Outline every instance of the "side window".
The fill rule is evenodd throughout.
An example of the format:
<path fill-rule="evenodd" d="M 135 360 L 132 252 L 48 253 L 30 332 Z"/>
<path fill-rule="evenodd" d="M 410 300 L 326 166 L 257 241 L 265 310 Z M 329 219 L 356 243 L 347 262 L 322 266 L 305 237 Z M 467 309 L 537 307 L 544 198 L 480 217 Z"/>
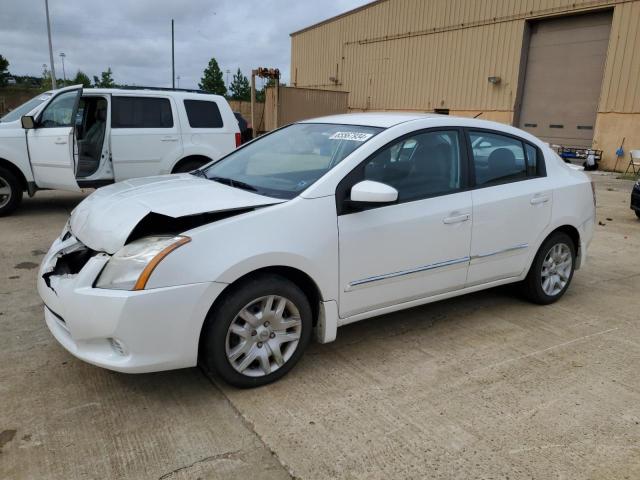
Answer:
<path fill-rule="evenodd" d="M 212 101 L 192 100 L 184 100 L 184 104 L 189 124 L 193 128 L 223 128 L 223 123 L 222 118 L 218 107 L 216 103 Z"/>
<path fill-rule="evenodd" d="M 476 185 L 482 185 L 509 182 L 527 178 L 527 164 L 522 141 L 510 137 L 492 133 L 470 131 L 469 133 L 474 163 Z"/>
<path fill-rule="evenodd" d="M 49 103 L 39 119 L 38 126 L 41 128 L 45 128 L 68 127 L 72 126 L 73 119 L 72 117 L 77 95 L 77 91 L 71 91 L 60 94 Z"/>
<path fill-rule="evenodd" d="M 112 98 L 112 113 L 111 128 L 173 128 L 173 119 L 171 107 L 169 99 L 165 98 L 143 97 L 127 97 L 117 96 Z"/>
<path fill-rule="evenodd" d="M 366 163 L 364 169 L 364 179 L 384 183 L 398 189 L 398 201 L 403 202 L 439 195 L 451 193 L 461 188 L 462 184 L 459 137 L 458 132 L 454 130 L 428 132 L 404 138 L 390 145 L 379 152 Z"/>
<path fill-rule="evenodd" d="M 545 167 L 542 159 L 540 154 L 538 153 L 538 149 L 533 146 L 529 144 L 525 144 L 526 153 L 527 157 L 527 172 L 529 177 L 545 176 Z"/>

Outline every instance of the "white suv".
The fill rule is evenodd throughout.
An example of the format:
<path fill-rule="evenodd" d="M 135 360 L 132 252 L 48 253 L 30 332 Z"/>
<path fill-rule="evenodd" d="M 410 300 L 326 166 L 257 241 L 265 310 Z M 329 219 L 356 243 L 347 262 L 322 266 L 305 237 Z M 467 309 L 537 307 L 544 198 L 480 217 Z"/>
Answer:
<path fill-rule="evenodd" d="M 131 178 L 190 171 L 220 158 L 233 150 L 240 143 L 240 129 L 231 109 L 224 97 L 192 91 L 149 89 L 93 89 L 83 90 L 81 86 L 73 86 L 41 94 L 0 119 L 0 216 L 8 214 L 19 205 L 24 190 L 31 196 L 39 189 L 79 190 L 84 187 L 95 188 L 111 183 Z"/>

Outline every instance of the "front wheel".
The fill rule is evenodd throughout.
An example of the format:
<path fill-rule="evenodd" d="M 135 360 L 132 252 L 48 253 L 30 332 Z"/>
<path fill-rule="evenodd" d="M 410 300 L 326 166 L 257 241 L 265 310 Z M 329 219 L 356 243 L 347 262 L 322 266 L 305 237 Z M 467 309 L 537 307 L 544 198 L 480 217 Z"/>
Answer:
<path fill-rule="evenodd" d="M 568 288 L 573 276 L 575 266 L 576 250 L 573 241 L 566 233 L 556 232 L 544 241 L 535 258 L 528 274 L 522 284 L 523 292 L 528 299 L 539 304 L 550 304 L 562 297 Z"/>
<path fill-rule="evenodd" d="M 12 172 L 4 168 L 0 167 L 0 216 L 4 216 L 13 212 L 21 202 L 23 193 L 22 188 L 19 181 Z"/>
<path fill-rule="evenodd" d="M 241 388 L 256 387 L 270 383 L 284 376 L 300 359 L 310 340 L 312 331 L 312 312 L 307 297 L 295 284 L 278 275 L 260 275 L 241 283 L 224 296 L 210 312 L 205 323 L 201 345 L 200 360 L 206 371 L 215 373 L 228 383 Z"/>

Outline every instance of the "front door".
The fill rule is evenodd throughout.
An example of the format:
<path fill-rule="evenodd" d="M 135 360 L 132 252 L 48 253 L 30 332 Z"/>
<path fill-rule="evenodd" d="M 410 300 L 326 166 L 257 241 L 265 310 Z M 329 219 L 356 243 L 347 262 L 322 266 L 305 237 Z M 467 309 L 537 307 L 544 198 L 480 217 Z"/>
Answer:
<path fill-rule="evenodd" d="M 340 267 L 340 316 L 343 318 L 376 309 L 463 288 L 466 280 L 471 238 L 471 191 L 465 191 L 467 179 L 460 131 L 456 129 L 444 130 L 427 130 L 403 137 L 383 149 L 362 164 L 346 178 L 338 189 L 347 188 L 361 180 L 371 180 L 381 182 L 396 188 L 399 194 L 397 204 L 356 211 L 340 207 L 338 220 Z"/>
<path fill-rule="evenodd" d="M 473 191 L 473 220 L 471 258 L 467 286 L 471 286 L 498 280 L 519 276 L 528 265 L 532 248 L 536 245 L 540 232 L 544 231 L 551 219 L 552 189 L 546 176 L 540 150 L 518 138 L 489 131 L 470 131 L 469 135 L 477 187 Z"/>
<path fill-rule="evenodd" d="M 49 188 L 69 190 L 79 190 L 76 180 L 75 143 L 74 133 L 75 125 L 75 118 L 79 100 L 82 93 L 82 89 L 62 91 L 55 96 L 35 120 L 33 129 L 27 130 L 27 141 L 29 156 L 37 186 L 41 188 Z"/>

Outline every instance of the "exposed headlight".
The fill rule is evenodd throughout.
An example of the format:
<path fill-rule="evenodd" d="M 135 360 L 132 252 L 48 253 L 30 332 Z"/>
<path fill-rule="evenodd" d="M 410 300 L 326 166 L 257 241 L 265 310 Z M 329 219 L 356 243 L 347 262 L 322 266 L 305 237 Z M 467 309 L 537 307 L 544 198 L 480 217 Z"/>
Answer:
<path fill-rule="evenodd" d="M 143 290 L 151 274 L 157 265 L 172 251 L 191 240 L 188 236 L 149 236 L 129 243 L 112 256 L 103 269 L 96 283 L 96 287 L 101 288 L 123 290 Z"/>

